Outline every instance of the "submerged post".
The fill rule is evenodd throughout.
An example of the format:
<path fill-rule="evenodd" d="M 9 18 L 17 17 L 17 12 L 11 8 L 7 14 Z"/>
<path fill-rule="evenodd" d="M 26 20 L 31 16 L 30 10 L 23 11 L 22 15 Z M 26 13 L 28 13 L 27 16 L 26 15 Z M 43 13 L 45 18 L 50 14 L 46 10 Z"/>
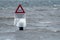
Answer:
<path fill-rule="evenodd" d="M 14 24 L 16 26 L 20 29 L 18 30 L 23 30 L 24 28 L 25 26 L 26 28 L 26 15 L 24 10 L 22 6 L 21 5 L 20 3 L 15 12 Z"/>

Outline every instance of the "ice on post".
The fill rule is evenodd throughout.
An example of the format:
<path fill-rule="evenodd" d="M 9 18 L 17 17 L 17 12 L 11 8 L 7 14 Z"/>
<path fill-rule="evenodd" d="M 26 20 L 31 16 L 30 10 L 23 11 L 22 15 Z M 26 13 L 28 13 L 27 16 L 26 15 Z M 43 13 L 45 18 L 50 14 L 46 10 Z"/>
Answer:
<path fill-rule="evenodd" d="M 19 28 L 19 30 L 23 30 L 24 27 L 26 27 L 26 15 L 24 10 L 22 6 L 21 7 L 20 3 L 15 12 L 14 24 L 15 26 Z"/>

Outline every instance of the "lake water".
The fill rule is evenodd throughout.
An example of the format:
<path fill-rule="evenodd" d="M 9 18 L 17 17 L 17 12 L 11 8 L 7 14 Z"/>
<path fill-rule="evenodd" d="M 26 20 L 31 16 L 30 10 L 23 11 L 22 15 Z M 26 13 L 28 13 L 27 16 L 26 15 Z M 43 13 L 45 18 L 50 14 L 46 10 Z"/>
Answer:
<path fill-rule="evenodd" d="M 39 37 L 39 35 L 44 36 L 44 38 L 41 37 L 42 39 L 41 40 L 44 40 L 45 39 L 45 40 L 48 40 L 49 39 L 50 40 L 51 39 L 51 40 L 57 40 L 57 39 L 60 40 L 59 36 L 60 37 L 59 34 L 60 33 L 60 0 L 20 0 L 18 1 L 18 0 L 0 0 L 0 34 L 3 33 L 2 35 L 6 32 L 15 32 L 16 31 L 16 34 L 12 33 L 12 35 L 13 37 L 10 36 L 8 38 L 11 37 L 12 39 L 11 40 L 13 39 L 13 40 L 16 40 L 14 39 L 15 37 L 14 35 L 18 35 L 20 32 L 16 31 L 17 30 L 17 27 L 13 25 L 14 24 L 14 14 L 15 14 L 15 11 L 17 7 L 19 5 L 19 3 L 22 4 L 23 7 L 26 13 L 26 21 L 27 21 L 27 25 L 25 29 L 30 29 L 30 31 L 32 31 L 31 33 L 29 31 L 25 31 L 21 33 L 28 33 L 26 35 L 25 34 L 21 34 L 21 35 L 25 35 L 27 39 L 29 39 L 28 36 L 26 36 L 28 34 L 29 35 L 29 33 L 30 33 L 30 35 L 32 34 L 33 36 L 30 36 L 30 38 L 35 36 L 34 35 L 38 35 L 37 37 Z M 38 31 L 35 32 L 36 34 L 33 34 L 35 30 L 35 29 L 42 29 L 45 30 L 45 32 L 41 32 L 40 35 Z M 5 36 L 2 36 L 1 40 L 5 40 L 3 38 L 5 38 L 5 36 L 8 36 L 7 34 L 9 33 L 6 34 Z M 48 33 L 46 33 L 47 30 L 48 30 Z M 19 40 L 19 37 L 16 39 Z M 6 40 L 10 40 L 10 39 L 6 39 Z M 54 33 L 53 32 L 56 32 L 56 34 Z M 54 34 L 55 36 L 52 36 Z M 40 40 L 37 38 L 37 40 Z M 34 31 L 32 31 L 34 29 Z M 51 33 L 50 31 L 52 31 Z M 45 39 L 45 37 L 47 38 Z M 48 38 L 48 37 L 50 37 Z M 54 38 L 54 37 L 56 37 Z M 31 30 L 32 29 L 32 30 Z M 38 33 L 37 32 L 38 32 Z M 59 32 L 59 33 L 58 32 Z M 42 34 L 41 34 L 42 33 Z M 11 34 L 10 34 L 11 35 Z M 43 35 L 44 34 L 44 35 Z M 48 35 L 47 35 L 48 34 Z M 47 35 L 47 36 L 46 36 Z M 14 37 L 14 38 L 13 38 Z M 55 39 L 56 38 L 56 39 Z M 23 39 L 22 40 L 23 40 Z"/>

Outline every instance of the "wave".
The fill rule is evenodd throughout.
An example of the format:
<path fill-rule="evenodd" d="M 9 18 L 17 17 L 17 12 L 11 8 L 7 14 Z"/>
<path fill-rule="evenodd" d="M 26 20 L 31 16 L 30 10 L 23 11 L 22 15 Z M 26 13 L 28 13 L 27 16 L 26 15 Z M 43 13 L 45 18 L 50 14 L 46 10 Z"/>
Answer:
<path fill-rule="evenodd" d="M 0 19 L 14 19 L 14 17 L 0 17 Z"/>
<path fill-rule="evenodd" d="M 60 30 L 58 29 L 53 29 L 55 28 L 49 29 L 48 29 L 44 27 L 25 27 L 25 30 L 35 30 L 47 32 L 52 32 L 56 33 L 60 32 Z"/>
<path fill-rule="evenodd" d="M 30 29 L 28 30 L 34 29 L 32 30 L 38 29 L 39 31 L 39 29 L 43 31 L 47 31 L 50 32 L 48 31 L 55 32 L 60 32 L 60 29 L 59 28 L 49 27 L 44 27 L 40 26 L 42 27 L 37 27 L 30 25 L 29 25 L 24 28 L 26 29 Z M 15 28 L 14 24 L 5 23 L 1 23 L 0 26 L 2 26 L 2 28 L 7 28 L 5 27 L 9 28 L 10 26 L 10 28 L 14 27 Z M 29 27 L 30 26 L 32 27 Z M 12 30 L 13 30 L 13 29 L 12 28 Z M 10 31 L 11 31 L 11 30 L 10 29 Z"/>

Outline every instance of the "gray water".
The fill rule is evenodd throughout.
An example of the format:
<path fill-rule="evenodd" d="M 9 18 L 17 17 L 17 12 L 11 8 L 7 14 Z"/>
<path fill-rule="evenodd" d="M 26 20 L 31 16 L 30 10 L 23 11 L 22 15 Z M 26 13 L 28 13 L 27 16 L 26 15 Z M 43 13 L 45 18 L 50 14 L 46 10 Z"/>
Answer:
<path fill-rule="evenodd" d="M 14 0 L 0 0 L 0 40 L 60 40 L 60 0 L 18 0 L 20 1 Z M 19 3 L 22 4 L 23 7 L 26 13 L 26 20 L 27 18 L 26 22 L 27 20 L 27 25 L 25 29 L 25 31 L 21 31 L 17 30 L 17 27 L 13 25 L 14 23 L 14 17 L 15 11 Z"/>

